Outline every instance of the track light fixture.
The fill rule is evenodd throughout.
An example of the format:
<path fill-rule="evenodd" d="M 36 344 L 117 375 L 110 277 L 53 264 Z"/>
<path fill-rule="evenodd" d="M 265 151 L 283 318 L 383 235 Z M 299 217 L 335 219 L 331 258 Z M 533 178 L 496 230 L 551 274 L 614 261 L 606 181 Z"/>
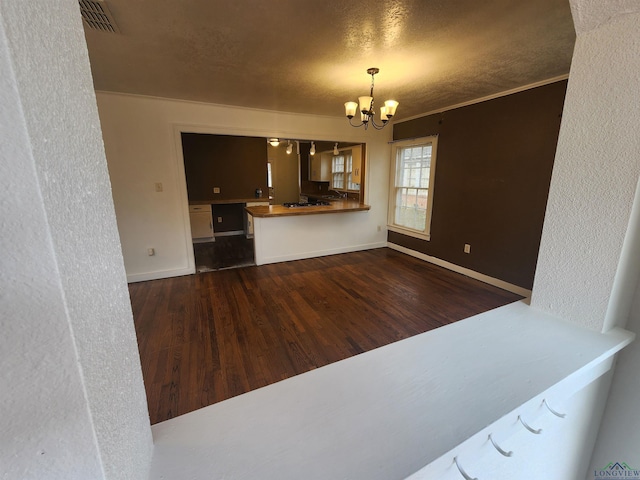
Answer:
<path fill-rule="evenodd" d="M 333 152 L 334 155 L 339 155 L 338 145 L 337 141 L 334 145 Z"/>
<path fill-rule="evenodd" d="M 370 96 L 359 96 L 359 103 L 351 101 L 345 103 L 345 112 L 350 124 L 355 127 L 364 126 L 366 131 L 370 123 L 376 129 L 382 129 L 387 124 L 388 120 L 394 116 L 399 102 L 392 100 L 387 100 L 384 105 L 380 109 L 380 113 L 382 125 L 376 124 L 374 118 L 374 98 L 373 94 L 374 86 L 374 75 L 380 72 L 378 68 L 372 67 L 367 70 L 367 73 L 371 75 L 371 79 Z M 355 115 L 359 107 L 361 115 L 361 124 L 353 124 L 352 119 Z"/>
<path fill-rule="evenodd" d="M 293 146 L 290 140 L 289 139 L 288 144 L 286 149 L 286 153 L 288 154 L 291 154 L 293 149 Z"/>
<path fill-rule="evenodd" d="M 316 151 L 315 143 L 313 141 L 311 142 L 310 155 L 315 155 Z"/>

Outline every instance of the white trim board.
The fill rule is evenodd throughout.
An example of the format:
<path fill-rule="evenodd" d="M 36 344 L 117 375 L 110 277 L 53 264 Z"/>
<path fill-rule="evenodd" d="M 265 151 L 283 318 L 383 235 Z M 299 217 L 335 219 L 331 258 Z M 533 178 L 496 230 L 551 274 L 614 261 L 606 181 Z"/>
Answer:
<path fill-rule="evenodd" d="M 449 262 L 396 244 L 389 242 L 386 244 L 390 248 L 400 252 L 442 267 L 455 272 L 511 292 L 522 296 L 528 299 L 531 297 L 531 290 L 527 289 L 481 273 Z"/>
<path fill-rule="evenodd" d="M 177 269 L 154 271 L 137 274 L 127 275 L 127 283 L 133 283 L 145 281 L 161 279 L 180 276 L 195 274 L 196 272 L 195 267 L 189 265 L 189 267 Z"/>
<path fill-rule="evenodd" d="M 214 235 L 215 237 L 234 236 L 241 236 L 245 234 L 245 230 L 235 230 L 235 231 L 215 232 Z"/>

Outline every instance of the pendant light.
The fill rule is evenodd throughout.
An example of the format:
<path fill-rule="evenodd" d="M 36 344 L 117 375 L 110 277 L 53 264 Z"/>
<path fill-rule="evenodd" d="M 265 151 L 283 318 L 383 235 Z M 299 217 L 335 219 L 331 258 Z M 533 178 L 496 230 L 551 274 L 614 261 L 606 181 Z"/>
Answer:
<path fill-rule="evenodd" d="M 345 103 L 345 113 L 351 125 L 355 127 L 364 126 L 366 131 L 370 123 L 376 129 L 382 129 L 387 124 L 388 120 L 394 116 L 399 102 L 392 100 L 387 100 L 381 108 L 380 112 L 382 124 L 380 125 L 375 122 L 374 117 L 375 113 L 374 108 L 374 98 L 373 94 L 374 86 L 374 75 L 380 72 L 378 68 L 373 67 L 366 70 L 371 76 L 370 96 L 359 96 L 359 102 L 350 101 Z M 361 124 L 354 124 L 352 120 L 359 108 L 361 115 Z"/>

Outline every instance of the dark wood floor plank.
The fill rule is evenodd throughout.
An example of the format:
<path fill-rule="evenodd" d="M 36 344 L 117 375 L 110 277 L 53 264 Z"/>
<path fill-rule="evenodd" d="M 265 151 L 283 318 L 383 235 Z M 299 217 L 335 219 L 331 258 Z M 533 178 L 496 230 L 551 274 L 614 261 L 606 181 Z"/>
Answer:
<path fill-rule="evenodd" d="M 373 250 L 263 266 L 224 270 L 133 284 L 129 287 L 151 420 L 156 423 L 345 358 L 448 324 L 520 299 L 519 296 L 383 247 Z"/>

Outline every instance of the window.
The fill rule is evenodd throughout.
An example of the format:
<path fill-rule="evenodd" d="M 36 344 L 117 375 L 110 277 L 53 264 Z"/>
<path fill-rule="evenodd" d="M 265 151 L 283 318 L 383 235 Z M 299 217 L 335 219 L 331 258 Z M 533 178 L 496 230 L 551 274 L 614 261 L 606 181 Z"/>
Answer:
<path fill-rule="evenodd" d="M 335 190 L 341 190 L 345 188 L 345 157 L 344 153 L 339 155 L 335 155 L 332 157 L 331 176 L 331 188 Z"/>
<path fill-rule="evenodd" d="M 335 190 L 360 191 L 360 184 L 353 181 L 353 154 L 352 150 L 344 150 L 346 151 L 341 151 L 339 155 L 333 155 L 331 167 L 331 189 Z"/>
<path fill-rule="evenodd" d="M 433 191 L 437 144 L 437 137 L 433 136 L 395 143 L 393 147 L 391 185 L 389 203 L 389 230 L 420 238 L 430 239 L 430 226 L 433 197 Z"/>

